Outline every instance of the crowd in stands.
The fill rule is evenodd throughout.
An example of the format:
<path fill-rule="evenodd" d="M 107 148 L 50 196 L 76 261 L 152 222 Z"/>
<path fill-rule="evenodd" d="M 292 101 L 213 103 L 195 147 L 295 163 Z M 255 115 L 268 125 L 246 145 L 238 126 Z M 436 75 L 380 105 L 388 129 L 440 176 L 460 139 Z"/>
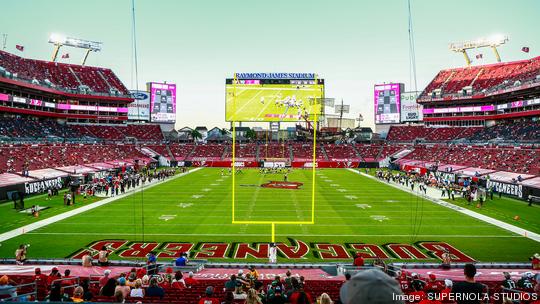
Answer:
<path fill-rule="evenodd" d="M 513 123 L 504 123 L 498 124 L 494 126 L 486 128 L 480 128 L 469 137 L 471 140 L 484 141 L 482 140 L 498 139 L 522 141 L 540 141 L 540 121 L 523 121 L 525 122 Z"/>
<path fill-rule="evenodd" d="M 110 94 L 112 89 L 123 95 L 128 95 L 129 93 L 127 89 L 118 78 L 110 69 L 69 64 L 22 58 L 13 54 L 0 50 L 0 66 L 10 73 L 15 79 L 19 79 L 43 86 L 49 86 L 48 82 L 55 88 L 65 91 L 72 92 L 78 92 L 78 88 L 82 85 L 86 86 L 91 90 L 90 94 L 95 93 L 99 93 Z"/>
<path fill-rule="evenodd" d="M 392 141 L 410 142 L 419 139 L 429 141 L 445 141 L 470 138 L 472 136 L 483 129 L 482 127 L 455 127 L 451 126 L 447 127 L 427 127 L 422 125 L 420 126 L 407 126 L 391 126 L 387 136 L 387 140 Z"/>
<path fill-rule="evenodd" d="M 148 157 L 138 150 L 135 145 L 123 144 L 54 144 L 50 145 L 0 145 L 0 173 L 9 172 L 19 172 L 24 169 L 29 170 L 87 164 L 99 162 L 140 159 Z"/>
<path fill-rule="evenodd" d="M 530 83 L 538 80 L 537 75 L 540 75 L 540 57 L 536 57 L 531 59 L 518 61 L 466 67 L 460 68 L 442 70 L 436 76 L 428 85 L 420 96 L 420 98 L 431 97 L 431 93 L 436 89 L 440 89 L 443 97 L 460 93 L 463 88 L 471 86 L 473 90 L 473 94 L 486 93 L 511 87 L 522 84 Z"/>
<path fill-rule="evenodd" d="M 101 125 L 92 125 L 88 124 L 82 125 L 59 123 L 53 120 L 47 119 L 39 119 L 31 117 L 16 117 L 2 116 L 0 119 L 0 138 L 5 137 L 12 140 L 23 139 L 31 139 L 37 142 L 41 142 L 51 136 L 57 137 L 63 139 L 73 140 L 85 137 L 93 139 L 110 140 L 120 141 L 129 138 L 134 138 L 140 141 L 147 141 L 162 142 L 164 138 L 159 125 L 153 124 L 132 124 L 125 126 Z"/>
<path fill-rule="evenodd" d="M 289 304 L 362 304 L 385 303 L 449 304 L 474 303 L 523 303 L 536 304 L 540 303 L 537 297 L 540 292 L 540 274 L 535 274 L 529 271 L 524 272 L 517 281 L 508 273 L 504 273 L 499 283 L 492 282 L 485 284 L 476 280 L 477 269 L 473 264 L 465 264 L 463 271 L 463 279 L 455 280 L 440 278 L 430 272 L 424 277 L 417 273 L 404 270 L 390 271 L 375 265 L 354 274 L 345 273 L 344 281 L 305 280 L 302 276 L 293 275 L 288 270 L 283 278 L 277 275 L 272 279 L 266 279 L 252 266 L 245 272 L 241 268 L 226 280 L 214 280 L 196 279 L 193 272 L 186 273 L 168 266 L 163 273 L 152 273 L 144 267 L 113 275 L 110 270 L 105 270 L 98 279 L 72 276 L 69 268 L 62 272 L 54 266 L 49 274 L 43 274 L 40 268 L 35 268 L 34 277 L 20 277 L 13 279 L 5 275 L 0 278 L 0 298 L 16 297 L 32 291 L 30 287 L 17 288 L 18 284 L 32 282 L 37 283 L 37 300 L 68 302 L 158 303 L 205 304 Z M 466 297 L 482 297 L 483 301 L 463 300 Z M 500 302 L 501 298 L 512 297 L 518 301 Z M 21 296 L 19 300 L 35 300 L 34 296 Z M 533 300 L 519 301 L 520 298 Z"/>
<path fill-rule="evenodd" d="M 442 164 L 464 165 L 465 166 L 528 174 L 538 174 L 540 171 L 540 151 L 536 148 L 525 148 L 503 147 L 496 146 L 492 147 L 459 145 L 416 145 L 411 153 L 407 154 L 403 159 L 413 160 L 417 160 Z"/>

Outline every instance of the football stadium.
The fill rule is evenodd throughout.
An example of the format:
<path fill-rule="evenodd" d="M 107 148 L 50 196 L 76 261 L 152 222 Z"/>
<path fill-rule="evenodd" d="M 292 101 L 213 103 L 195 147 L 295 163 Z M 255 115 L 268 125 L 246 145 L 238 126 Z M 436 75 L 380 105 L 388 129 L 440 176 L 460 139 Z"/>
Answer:
<path fill-rule="evenodd" d="M 7 0 L 0 5 L 9 15 L 0 22 L 0 302 L 168 303 L 325 304 L 418 303 L 425 304 L 498 303 L 540 304 L 540 42 L 536 28 L 540 3 L 530 0 L 514 3 L 510 14 L 507 3 L 457 0 L 455 4 L 412 0 L 372 1 L 233 3 L 137 0 L 83 2 L 62 0 L 36 1 Z M 377 17 L 369 12 L 388 10 Z"/>

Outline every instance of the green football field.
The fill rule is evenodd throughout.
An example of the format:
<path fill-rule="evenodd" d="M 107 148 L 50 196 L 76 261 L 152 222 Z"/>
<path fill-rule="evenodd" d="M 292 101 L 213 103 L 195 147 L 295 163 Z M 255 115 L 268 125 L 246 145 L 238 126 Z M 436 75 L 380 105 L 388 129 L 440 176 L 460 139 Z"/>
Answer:
<path fill-rule="evenodd" d="M 297 256 L 280 254 L 279 262 L 315 262 L 348 260 L 357 251 L 369 254 L 381 251 L 393 261 L 439 261 L 423 243 L 445 243 L 477 261 L 524 261 L 540 248 L 539 243 L 397 189 L 371 178 L 343 169 L 320 169 L 315 174 L 315 224 L 276 224 L 275 229 L 275 242 L 290 246 L 291 251 L 301 251 L 307 246 L 307 253 Z M 265 261 L 264 249 L 271 240 L 271 224 L 232 224 L 232 177 L 220 169 L 204 168 L 134 194 L 3 242 L 0 248 L 0 257 L 12 257 L 17 244 L 30 243 L 29 257 L 59 258 L 70 257 L 100 240 L 116 240 L 122 244 L 113 253 L 113 258 L 124 258 L 128 254 L 143 256 L 144 248 L 152 248 L 160 253 L 179 244 L 192 244 L 189 250 L 192 258 L 208 257 L 208 252 L 225 250 L 214 256 L 216 261 Z M 235 200 L 236 221 L 310 221 L 312 198 L 312 170 L 293 170 L 288 176 L 289 181 L 304 184 L 298 189 L 265 188 L 260 186 L 270 181 L 283 181 L 283 174 L 263 174 L 254 169 L 246 169 L 236 175 Z M 517 202 L 524 205 L 516 206 L 511 212 L 527 213 L 530 221 L 540 218 L 540 207 L 526 207 L 525 203 Z M 398 248 L 406 248 L 405 252 L 417 249 L 425 258 L 402 258 Z M 2 210 L 5 221 L 24 216 L 7 210 Z M 259 259 L 256 254 L 242 254 L 246 247 L 259 252 Z M 48 205 L 45 200 L 39 205 Z M 534 231 L 535 227 L 525 227 Z"/>
<path fill-rule="evenodd" d="M 314 120 L 314 113 L 321 113 L 320 105 L 313 104 L 315 99 L 324 97 L 324 85 L 293 85 L 289 84 L 255 85 L 246 85 L 238 84 L 235 89 L 233 85 L 227 85 L 226 90 L 226 120 L 229 121 L 293 121 L 300 121 L 299 116 L 308 113 L 310 118 Z M 288 106 L 295 104 L 299 106 Z"/>

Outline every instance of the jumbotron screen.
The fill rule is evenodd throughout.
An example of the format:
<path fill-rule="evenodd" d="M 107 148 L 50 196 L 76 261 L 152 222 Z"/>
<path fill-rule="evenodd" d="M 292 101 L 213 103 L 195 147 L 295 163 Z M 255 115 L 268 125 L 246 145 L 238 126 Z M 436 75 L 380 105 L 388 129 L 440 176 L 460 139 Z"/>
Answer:
<path fill-rule="evenodd" d="M 374 102 L 375 124 L 391 124 L 400 122 L 400 113 L 401 93 L 403 90 L 404 85 L 399 83 L 392 83 L 386 84 L 375 85 L 374 90 Z"/>
<path fill-rule="evenodd" d="M 233 79 L 226 79 L 226 121 L 267 122 L 293 122 L 307 120 L 312 121 L 321 114 L 321 101 L 324 96 L 324 79 L 239 79 L 236 84 L 233 84 Z"/>
<path fill-rule="evenodd" d="M 152 122 L 167 123 L 175 123 L 176 119 L 176 84 L 156 83 L 152 82 L 148 84 L 151 97 L 150 100 L 150 117 Z"/>

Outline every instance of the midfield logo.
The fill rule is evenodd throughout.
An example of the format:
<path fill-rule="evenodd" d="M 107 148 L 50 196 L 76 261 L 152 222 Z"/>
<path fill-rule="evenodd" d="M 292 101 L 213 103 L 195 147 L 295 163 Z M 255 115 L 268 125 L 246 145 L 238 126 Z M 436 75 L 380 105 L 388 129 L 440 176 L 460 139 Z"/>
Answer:
<path fill-rule="evenodd" d="M 326 261 L 349 260 L 358 254 L 367 259 L 381 258 L 386 259 L 397 259 L 406 261 L 429 260 L 442 260 L 443 254 L 447 249 L 453 262 L 465 263 L 472 262 L 475 260 L 446 242 L 420 241 L 413 244 L 397 244 L 393 243 L 384 245 L 357 243 L 338 244 L 334 243 L 309 243 L 299 240 L 289 238 L 289 243 L 276 243 L 279 257 L 288 259 L 305 261 L 308 257 Z M 105 245 L 109 252 L 125 259 L 134 258 L 140 259 L 146 257 L 151 251 L 155 251 L 160 259 L 171 259 L 176 258 L 183 252 L 189 252 L 192 259 L 229 259 L 233 260 L 249 258 L 263 260 L 268 260 L 269 243 L 254 243 L 201 242 L 197 243 L 183 242 L 167 242 L 163 243 L 151 242 L 134 242 L 126 240 L 102 240 L 90 244 L 67 258 L 80 259 L 87 254 L 97 260 L 99 250 Z"/>
<path fill-rule="evenodd" d="M 261 187 L 270 188 L 290 189 L 299 189 L 303 184 L 304 183 L 296 182 L 295 182 L 275 181 L 271 181 L 267 183 L 261 185 Z"/>

